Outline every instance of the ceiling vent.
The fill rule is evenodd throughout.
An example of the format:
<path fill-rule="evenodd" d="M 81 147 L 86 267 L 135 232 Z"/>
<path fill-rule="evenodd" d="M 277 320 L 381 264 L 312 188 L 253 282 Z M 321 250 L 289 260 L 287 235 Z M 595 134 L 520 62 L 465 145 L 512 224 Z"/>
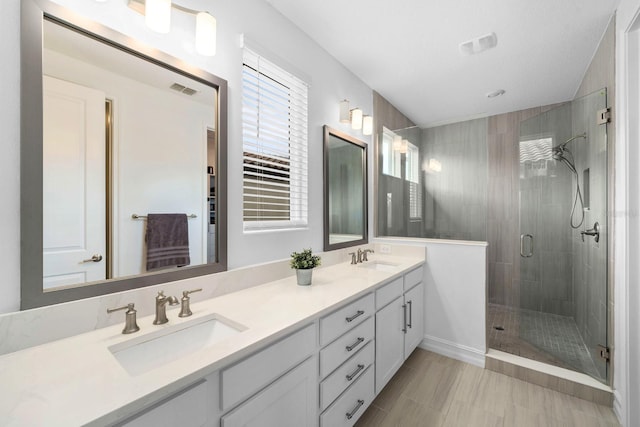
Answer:
<path fill-rule="evenodd" d="M 459 47 L 460 52 L 464 55 L 471 55 L 480 53 L 489 49 L 494 48 L 497 44 L 497 37 L 495 33 L 490 33 L 485 35 L 466 41 L 460 44 Z"/>
<path fill-rule="evenodd" d="M 170 88 L 174 90 L 190 96 L 194 95 L 194 94 L 198 92 L 196 90 L 182 85 L 177 83 L 175 83 L 170 86 Z"/>

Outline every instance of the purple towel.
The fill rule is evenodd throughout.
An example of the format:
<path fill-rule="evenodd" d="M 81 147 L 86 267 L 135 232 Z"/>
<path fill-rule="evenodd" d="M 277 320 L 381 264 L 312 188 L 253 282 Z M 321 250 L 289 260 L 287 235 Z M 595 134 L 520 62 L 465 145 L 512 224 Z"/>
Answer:
<path fill-rule="evenodd" d="M 186 214 L 148 214 L 147 218 L 146 233 L 145 237 L 147 249 L 147 258 L 146 269 L 149 271 L 169 267 L 190 265 L 188 231 L 188 222 Z"/>

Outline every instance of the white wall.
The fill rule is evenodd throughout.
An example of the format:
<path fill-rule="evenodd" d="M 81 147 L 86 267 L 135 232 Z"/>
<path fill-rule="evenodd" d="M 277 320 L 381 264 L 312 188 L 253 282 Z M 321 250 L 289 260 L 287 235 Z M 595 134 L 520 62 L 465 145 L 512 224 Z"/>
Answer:
<path fill-rule="evenodd" d="M 640 267 L 638 261 L 640 257 L 640 178 L 638 171 L 640 160 L 639 140 L 640 136 L 640 44 L 640 0 L 620 0 L 616 18 L 616 105 L 613 113 L 616 120 L 615 201 L 615 272 L 614 364 L 614 409 L 624 426 L 640 426 L 640 332 Z"/>
<path fill-rule="evenodd" d="M 472 364 L 484 367 L 486 348 L 486 306 L 487 242 L 474 242 L 408 238 L 375 238 L 376 250 L 380 251 L 380 244 L 394 244 L 426 247 L 426 260 L 423 280 L 425 287 L 425 335 L 421 345 L 425 349 Z"/>
<path fill-rule="evenodd" d="M 371 138 L 338 123 L 338 102 L 347 97 L 354 106 L 359 106 L 367 113 L 372 111 L 372 94 L 370 89 L 301 31 L 262 0 L 229 1 L 215 0 L 184 0 L 181 4 L 186 7 L 210 11 L 216 16 L 218 24 L 217 55 L 210 58 L 194 54 L 194 27 L 193 18 L 174 11 L 171 32 L 166 35 L 156 34 L 145 28 L 143 17 L 125 7 L 126 1 L 112 0 L 103 3 L 84 0 L 57 0 L 56 2 L 81 14 L 227 80 L 229 84 L 228 155 L 229 168 L 228 183 L 228 252 L 230 268 L 284 258 L 294 250 L 310 246 L 316 250 L 322 249 L 323 206 L 322 155 L 322 126 L 326 124 L 351 134 L 369 144 Z M 309 103 L 309 228 L 304 230 L 245 234 L 242 225 L 242 182 L 241 81 L 242 53 L 240 46 L 240 34 L 245 34 L 310 78 Z M 2 153 L 0 157 L 0 198 L 3 202 L 0 214 L 0 267 L 4 277 L 0 284 L 0 312 L 14 311 L 19 307 L 19 118 L 19 0 L 1 0 L 0 5 L 0 54 L 3 58 L 0 91 L 3 97 L 0 118 Z"/>

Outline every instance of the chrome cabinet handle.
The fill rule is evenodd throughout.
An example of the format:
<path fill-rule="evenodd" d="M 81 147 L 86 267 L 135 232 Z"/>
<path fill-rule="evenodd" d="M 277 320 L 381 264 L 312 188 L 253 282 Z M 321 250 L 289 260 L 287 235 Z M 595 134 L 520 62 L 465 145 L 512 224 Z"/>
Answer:
<path fill-rule="evenodd" d="M 365 312 L 361 310 L 358 310 L 353 316 L 347 317 L 344 319 L 348 322 L 351 322 L 358 317 L 364 314 Z"/>
<path fill-rule="evenodd" d="M 409 308 L 409 321 L 407 325 L 411 330 L 412 326 L 412 302 L 410 299 L 407 303 L 407 304 Z"/>
<path fill-rule="evenodd" d="M 358 373 L 364 369 L 365 365 L 361 364 L 358 364 L 356 370 L 354 371 L 350 374 L 346 375 L 346 379 L 349 381 L 351 381 L 356 377 Z"/>
<path fill-rule="evenodd" d="M 351 419 L 364 403 L 364 400 L 359 399 L 357 402 L 357 404 L 350 412 L 346 413 L 346 417 L 349 421 Z"/>
<path fill-rule="evenodd" d="M 533 256 L 534 252 L 534 240 L 533 235 L 529 234 L 521 234 L 520 239 L 520 253 L 521 257 L 523 257 L 528 258 Z M 530 240 L 530 248 L 529 252 L 525 254 L 525 248 L 524 250 L 525 243 L 525 239 L 527 236 Z"/>
<path fill-rule="evenodd" d="M 90 259 L 86 259 L 80 262 L 82 263 L 95 262 L 99 262 L 103 259 L 102 255 L 96 254 L 94 254 Z"/>
<path fill-rule="evenodd" d="M 356 341 L 356 342 L 351 345 L 346 346 L 346 350 L 349 352 L 350 352 L 364 341 L 364 338 L 362 337 L 358 337 Z"/>
<path fill-rule="evenodd" d="M 407 305 L 405 304 L 402 305 L 403 311 L 403 326 L 402 330 L 406 335 L 407 331 Z"/>

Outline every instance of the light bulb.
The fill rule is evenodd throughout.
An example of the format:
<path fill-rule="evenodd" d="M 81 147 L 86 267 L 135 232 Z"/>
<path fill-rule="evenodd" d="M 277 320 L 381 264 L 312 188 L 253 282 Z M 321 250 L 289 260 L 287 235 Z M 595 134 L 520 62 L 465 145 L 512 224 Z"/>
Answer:
<path fill-rule="evenodd" d="M 217 23 L 215 17 L 206 12 L 199 12 L 196 17 L 196 33 L 195 44 L 196 50 L 199 54 L 207 56 L 214 56 L 216 53 L 216 33 Z"/>
<path fill-rule="evenodd" d="M 167 33 L 170 31 L 171 11 L 171 0 L 146 0 L 145 7 L 145 22 L 148 28 L 149 28 L 153 31 L 160 33 Z"/>
<path fill-rule="evenodd" d="M 362 129 L 362 125 L 363 113 L 361 109 L 357 108 L 351 110 L 351 121 L 352 129 L 357 130 Z"/>

